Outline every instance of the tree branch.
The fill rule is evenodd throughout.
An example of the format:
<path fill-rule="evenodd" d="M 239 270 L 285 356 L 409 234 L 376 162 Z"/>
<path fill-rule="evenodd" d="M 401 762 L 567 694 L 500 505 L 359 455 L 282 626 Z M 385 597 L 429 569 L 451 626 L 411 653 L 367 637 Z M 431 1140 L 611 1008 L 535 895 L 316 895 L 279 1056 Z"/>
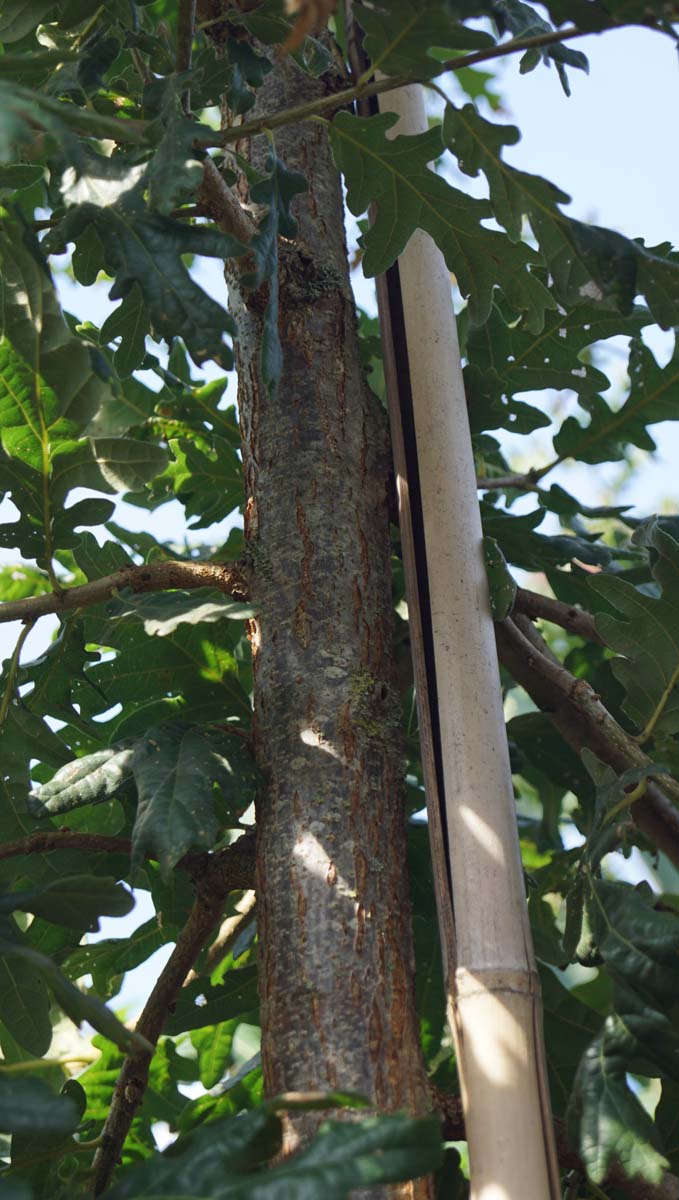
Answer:
<path fill-rule="evenodd" d="M 220 896 L 208 904 L 204 899 L 196 900 L 170 958 L 154 986 L 136 1026 L 137 1031 L 155 1046 L 159 1037 L 171 1006 L 176 1000 L 187 974 L 219 920 L 224 897 Z M 152 1054 L 147 1051 L 140 1051 L 126 1056 L 115 1086 L 110 1108 L 101 1136 L 101 1145 L 94 1158 L 94 1195 L 98 1196 L 107 1188 L 120 1157 L 125 1140 L 137 1109 L 142 1102 L 147 1084 Z"/>
<path fill-rule="evenodd" d="M 37 832 L 20 839 L 0 844 L 0 860 L 37 853 L 43 853 L 62 850 L 81 850 L 89 854 L 93 854 L 101 852 L 129 854 L 131 850 L 131 843 L 129 839 L 112 836 L 66 831 L 47 830 L 43 832 Z"/>
<path fill-rule="evenodd" d="M 495 624 L 499 656 L 504 666 L 540 708 L 549 716 L 568 744 L 579 753 L 586 746 L 619 774 L 631 769 L 650 765 L 651 760 L 613 718 L 588 683 L 571 675 L 564 666 L 541 653 L 510 618 Z M 632 804 L 630 811 L 639 830 L 678 867 L 679 865 L 679 809 L 679 784 L 669 776 L 662 775 L 648 781 L 645 794 Z"/>
<path fill-rule="evenodd" d="M 595 621 L 591 614 L 573 605 L 568 605 L 557 599 L 518 587 L 515 599 L 514 609 L 532 619 L 543 619 L 587 640 L 600 644 L 604 643 L 596 628 Z"/>
<path fill-rule="evenodd" d="M 199 145 L 225 145 L 291 124 L 326 115 L 346 106 L 357 99 L 386 93 L 420 81 L 417 77 L 405 74 L 385 77 L 368 83 L 361 83 L 307 103 L 289 108 L 277 113 L 270 113 L 251 121 L 225 129 L 217 137 L 213 131 L 206 132 L 205 139 L 199 134 L 196 140 Z M 435 72 L 435 76 L 460 70 L 487 61 L 585 36 L 593 32 L 570 27 L 564 30 L 545 33 L 496 45 L 487 49 L 456 57 L 443 62 Z"/>
<path fill-rule="evenodd" d="M 198 195 L 198 201 L 204 213 L 213 219 L 222 232 L 232 235 L 246 246 L 258 227 L 248 212 L 241 205 L 232 189 L 225 182 L 220 172 L 211 159 L 207 158 L 204 163 L 204 175 Z"/>
<path fill-rule="evenodd" d="M 21 839 L 0 844 L 0 861 L 15 857 L 33 854 L 67 850 L 83 851 L 89 854 L 102 853 L 131 854 L 131 841 L 126 838 L 64 830 L 46 830 L 36 832 Z M 202 852 L 185 854 L 176 865 L 196 879 L 206 870 L 218 878 L 219 886 L 230 885 L 229 890 L 250 889 L 254 876 L 254 856 L 253 843 L 248 834 L 244 834 L 238 841 L 214 853 Z M 149 852 L 144 857 L 153 860 L 154 856 Z"/>
<path fill-rule="evenodd" d="M 247 841 L 252 851 L 252 835 L 247 835 L 232 846 L 216 855 L 202 857 L 208 860 L 194 875 L 196 898 L 170 958 L 151 992 L 135 1029 L 155 1046 L 159 1038 L 168 1015 L 178 996 L 188 974 L 220 919 L 225 900 L 230 891 L 242 889 L 243 881 L 230 876 L 229 864 L 235 865 L 243 851 L 242 842 Z M 115 1087 L 108 1116 L 101 1135 L 101 1143 L 94 1160 L 94 1196 L 100 1195 L 108 1186 L 136 1111 L 143 1100 L 153 1053 L 136 1050 L 126 1056 Z"/>
<path fill-rule="evenodd" d="M 256 894 L 254 890 L 247 890 L 236 906 L 237 912 L 223 921 L 215 938 L 208 949 L 204 960 L 199 970 L 193 969 L 187 977 L 186 984 L 190 983 L 193 979 L 203 976 L 209 976 L 220 963 L 227 957 L 245 926 L 254 919 L 256 906 Z"/>
<path fill-rule="evenodd" d="M 57 594 L 52 592 L 15 601 L 8 601 L 0 605 L 0 623 L 18 620 L 28 622 L 50 613 L 58 614 L 101 603 L 115 592 L 128 588 L 136 594 L 184 588 L 216 587 L 225 594 L 240 599 L 247 599 L 248 585 L 244 568 L 236 563 L 187 562 L 179 560 L 166 560 L 138 566 L 134 565 L 127 566 L 114 573 L 83 585 L 75 586 Z"/>

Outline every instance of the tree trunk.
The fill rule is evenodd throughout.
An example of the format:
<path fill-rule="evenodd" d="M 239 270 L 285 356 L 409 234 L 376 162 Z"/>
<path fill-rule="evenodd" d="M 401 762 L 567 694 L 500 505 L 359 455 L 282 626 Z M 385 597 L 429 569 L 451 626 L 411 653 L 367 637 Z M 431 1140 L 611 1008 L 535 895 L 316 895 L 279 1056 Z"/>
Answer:
<path fill-rule="evenodd" d="M 257 816 L 258 927 L 261 944 L 262 1055 L 266 1091 L 351 1089 L 366 1095 L 377 1108 L 424 1112 L 430 1107 L 414 1006 L 412 937 L 407 877 L 401 721 L 392 650 L 391 582 L 387 503 L 389 453 L 385 414 L 363 380 L 347 262 L 340 183 L 322 124 L 308 123 L 277 132 L 276 152 L 290 167 L 306 174 L 310 191 L 294 201 L 300 232 L 294 245 L 281 244 L 279 328 L 283 352 L 282 382 L 277 397 L 268 396 L 258 372 L 262 301 L 230 279 L 231 304 L 238 323 L 239 402 L 246 490 L 246 542 L 253 573 L 252 596 L 257 615 L 252 631 L 256 751 L 266 781 Z M 257 98 L 262 112 L 311 99 L 325 89 L 288 61 L 278 64 Z M 316 1116 L 294 1117 L 288 1148 L 308 1135 Z M 239 148 L 262 170 L 268 143 L 262 138 Z M 397 1189 L 402 1197 L 429 1197 L 429 1181 Z"/>

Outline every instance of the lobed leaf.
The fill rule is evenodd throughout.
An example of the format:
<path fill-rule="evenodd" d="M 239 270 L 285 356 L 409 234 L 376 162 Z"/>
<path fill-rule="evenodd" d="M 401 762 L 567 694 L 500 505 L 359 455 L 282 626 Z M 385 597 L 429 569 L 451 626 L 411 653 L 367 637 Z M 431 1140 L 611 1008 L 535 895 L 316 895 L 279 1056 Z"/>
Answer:
<path fill-rule="evenodd" d="M 355 117 L 341 111 L 332 122 L 330 134 L 335 160 L 346 179 L 348 207 L 358 216 L 375 201 L 378 215 L 363 239 L 365 272 L 369 277 L 383 272 L 397 259 L 417 227 L 432 235 L 444 255 L 449 269 L 455 273 L 462 294 L 469 297 L 472 324 L 481 325 L 489 316 L 494 286 L 500 286 L 511 306 L 527 315 L 528 326 L 537 332 L 543 326 L 545 311 L 555 303 L 531 267 L 539 262 L 537 255 L 526 245 L 509 243 L 501 234 L 484 228 L 481 222 L 492 214 L 488 203 L 466 196 L 428 168 L 428 164 L 441 153 L 443 146 L 440 127 L 415 136 L 386 136 L 398 119 L 393 112 L 369 118 Z"/>
<path fill-rule="evenodd" d="M 649 729 L 648 736 L 657 728 L 659 732 L 674 733 L 679 729 L 679 694 L 675 688 L 679 677 L 679 619 L 676 596 L 679 567 L 679 543 L 654 520 L 639 530 L 639 541 L 649 547 L 653 556 L 651 571 L 663 590 L 658 598 L 613 575 L 603 574 L 589 580 L 590 588 L 616 610 L 619 617 L 602 611 L 597 614 L 597 627 L 608 646 L 621 656 L 612 662 L 613 673 L 625 689 L 624 711 L 640 729 Z"/>

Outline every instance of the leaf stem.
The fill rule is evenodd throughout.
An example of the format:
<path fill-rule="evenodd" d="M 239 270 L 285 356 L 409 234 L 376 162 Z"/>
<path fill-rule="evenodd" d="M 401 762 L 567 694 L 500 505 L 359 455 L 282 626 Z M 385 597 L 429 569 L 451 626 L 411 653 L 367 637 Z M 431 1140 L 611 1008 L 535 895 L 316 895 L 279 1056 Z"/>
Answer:
<path fill-rule="evenodd" d="M 669 680 L 652 714 L 644 728 L 634 739 L 638 745 L 643 746 L 652 736 L 658 721 L 662 715 L 665 708 L 674 689 L 679 681 L 679 662 L 671 675 Z"/>
<path fill-rule="evenodd" d="M 73 43 L 73 48 L 78 49 L 93 30 L 105 11 L 105 5 L 98 6 L 95 11 L 85 25 L 83 29 Z"/>
<path fill-rule="evenodd" d="M 648 783 L 646 778 L 640 781 L 635 787 L 628 792 L 626 792 L 619 802 L 606 812 L 603 823 L 606 825 L 612 822 L 619 814 L 627 809 L 646 794 Z"/>
<path fill-rule="evenodd" d="M 177 15 L 177 40 L 175 70 L 178 75 L 191 69 L 196 7 L 196 0 L 179 0 Z M 182 106 L 186 114 L 190 114 L 190 89 L 187 88 L 182 97 Z"/>
<path fill-rule="evenodd" d="M 0 726 L 4 723 L 13 697 L 16 677 L 19 666 L 21 651 L 25 642 L 35 623 L 35 618 L 27 620 L 18 638 L 11 657 L 8 672 L 7 682 L 0 707 Z"/>

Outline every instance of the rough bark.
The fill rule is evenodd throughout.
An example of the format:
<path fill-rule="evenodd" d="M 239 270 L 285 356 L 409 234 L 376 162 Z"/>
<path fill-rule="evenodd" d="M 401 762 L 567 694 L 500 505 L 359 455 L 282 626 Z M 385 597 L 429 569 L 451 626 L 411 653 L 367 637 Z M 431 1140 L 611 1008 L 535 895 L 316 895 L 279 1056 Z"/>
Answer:
<path fill-rule="evenodd" d="M 253 630 L 256 751 L 267 781 L 257 816 L 257 884 L 265 1090 L 269 1092 L 342 1088 L 364 1093 L 377 1108 L 424 1112 L 429 1106 L 414 1006 L 412 938 L 406 870 L 402 743 L 392 648 L 391 583 L 387 509 L 388 451 L 385 416 L 366 386 L 360 366 L 354 309 L 348 274 L 340 185 L 322 125 L 309 123 L 277 132 L 276 151 L 289 167 L 305 172 L 310 190 L 294 202 L 300 233 L 294 245 L 281 245 L 279 327 L 283 350 L 282 382 L 277 397 L 268 396 L 257 370 L 264 296 L 243 290 L 236 275 L 229 280 L 231 301 L 238 324 L 239 397 L 246 490 L 246 539 L 252 574 L 251 598 L 258 615 Z M 276 65 L 257 103 L 263 112 L 311 99 L 324 89 L 288 61 Z M 240 148 L 261 170 L 267 143 L 259 139 Z M 313 1116 L 296 1117 L 290 1144 L 308 1135 Z M 430 1195 L 428 1181 L 389 1192 L 405 1197 Z"/>

